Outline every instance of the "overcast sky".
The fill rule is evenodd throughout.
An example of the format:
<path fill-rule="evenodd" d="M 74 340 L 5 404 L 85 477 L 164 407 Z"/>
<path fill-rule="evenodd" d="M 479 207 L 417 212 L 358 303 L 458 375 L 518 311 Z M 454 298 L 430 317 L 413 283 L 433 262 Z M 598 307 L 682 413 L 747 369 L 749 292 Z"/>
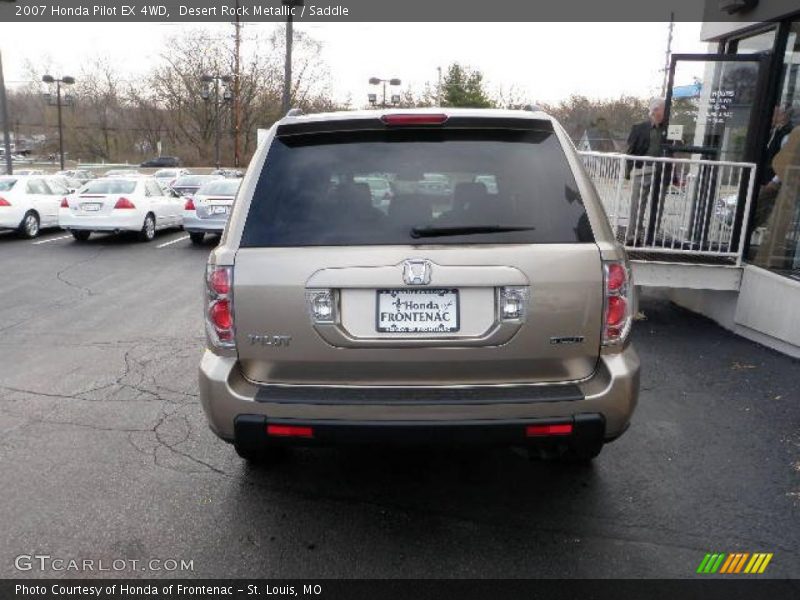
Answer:
<path fill-rule="evenodd" d="M 517 96 L 533 102 L 556 102 L 574 93 L 596 98 L 616 97 L 622 94 L 649 96 L 660 93 L 668 26 L 663 23 L 298 23 L 294 26 L 323 43 L 323 57 L 331 73 L 330 87 L 336 100 L 343 101 L 350 97 L 356 106 L 363 104 L 369 90 L 368 77 L 399 78 L 418 93 L 426 82 L 436 83 L 437 69 L 457 60 L 481 70 L 492 92 L 513 87 Z M 49 62 L 59 74 L 78 74 L 83 63 L 100 53 L 119 65 L 120 71 L 133 79 L 158 61 L 164 40 L 184 28 L 203 25 L 123 23 L 2 23 L 0 41 L 6 78 L 11 88 L 25 78 L 24 63 L 27 58 L 36 63 Z M 672 52 L 707 52 L 707 44 L 700 42 L 700 23 L 676 23 Z M 247 23 L 244 29 L 245 41 L 268 34 L 280 25 L 273 23 Z M 204 25 L 221 35 L 232 34 L 232 24 L 219 23 Z"/>

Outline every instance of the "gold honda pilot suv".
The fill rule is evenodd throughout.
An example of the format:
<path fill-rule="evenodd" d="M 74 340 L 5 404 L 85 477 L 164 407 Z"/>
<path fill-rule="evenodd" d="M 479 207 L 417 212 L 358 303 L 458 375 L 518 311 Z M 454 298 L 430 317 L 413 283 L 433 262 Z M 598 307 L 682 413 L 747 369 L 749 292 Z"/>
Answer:
<path fill-rule="evenodd" d="M 199 368 L 201 402 L 213 431 L 247 460 L 269 460 L 285 445 L 372 444 L 496 444 L 527 447 L 547 456 L 587 460 L 626 430 L 638 398 L 639 360 L 629 340 L 635 298 L 624 249 L 616 242 L 596 192 L 563 128 L 542 112 L 463 109 L 397 110 L 290 115 L 276 123 L 256 152 L 244 178 L 220 245 L 211 253 L 207 269 L 205 315 L 208 344 Z"/>

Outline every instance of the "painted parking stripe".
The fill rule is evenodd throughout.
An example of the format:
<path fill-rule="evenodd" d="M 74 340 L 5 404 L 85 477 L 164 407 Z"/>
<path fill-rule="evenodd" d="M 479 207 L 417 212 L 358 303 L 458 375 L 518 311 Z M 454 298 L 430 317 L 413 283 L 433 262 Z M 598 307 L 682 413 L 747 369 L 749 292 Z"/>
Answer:
<path fill-rule="evenodd" d="M 46 239 L 33 242 L 33 245 L 37 245 L 44 244 L 56 241 L 67 239 L 71 239 L 73 235 L 69 234 L 71 235 L 64 235 L 53 238 Z"/>
<path fill-rule="evenodd" d="M 189 235 L 185 235 L 174 240 L 157 245 L 156 248 L 161 248 L 180 242 L 184 240 L 189 239 Z"/>

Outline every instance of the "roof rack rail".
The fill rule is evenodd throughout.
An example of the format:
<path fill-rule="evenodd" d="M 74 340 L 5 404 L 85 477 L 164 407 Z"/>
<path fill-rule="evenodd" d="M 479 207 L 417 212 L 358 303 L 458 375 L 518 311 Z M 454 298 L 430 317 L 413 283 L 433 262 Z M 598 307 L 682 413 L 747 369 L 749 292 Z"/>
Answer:
<path fill-rule="evenodd" d="M 287 118 L 288 117 L 300 116 L 304 114 L 302 109 L 298 108 L 291 108 L 286 114 Z"/>

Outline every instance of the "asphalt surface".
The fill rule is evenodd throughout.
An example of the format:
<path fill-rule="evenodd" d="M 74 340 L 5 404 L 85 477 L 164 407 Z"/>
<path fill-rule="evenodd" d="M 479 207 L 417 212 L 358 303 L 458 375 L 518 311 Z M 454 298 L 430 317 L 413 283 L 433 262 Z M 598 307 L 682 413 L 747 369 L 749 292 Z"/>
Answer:
<path fill-rule="evenodd" d="M 202 273 L 213 240 L 194 248 L 182 232 L 161 232 L 151 245 L 101 235 L 82 245 L 58 232 L 47 232 L 35 243 L 0 233 L 0 563 L 0 577 L 108 576 L 271 577 L 691 577 L 706 552 L 774 552 L 765 577 L 800 577 L 800 395 L 799 362 L 734 336 L 708 321 L 654 298 L 641 301 L 645 316 L 633 333 L 643 364 L 642 395 L 631 429 L 587 468 L 529 461 L 515 450 L 410 452 L 327 449 L 295 451 L 287 462 L 272 469 L 249 468 L 208 430 L 197 397 L 196 370 L 203 346 Z M 44 554 L 68 560 L 192 560 L 193 571 L 124 570 L 119 572 L 16 571 L 13 560 L 20 554 Z"/>

